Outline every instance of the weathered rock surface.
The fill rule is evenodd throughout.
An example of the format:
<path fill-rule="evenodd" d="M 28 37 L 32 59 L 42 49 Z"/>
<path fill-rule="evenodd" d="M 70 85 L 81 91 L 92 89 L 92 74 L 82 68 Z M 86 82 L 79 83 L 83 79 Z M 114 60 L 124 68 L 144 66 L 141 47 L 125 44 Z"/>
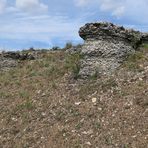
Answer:
<path fill-rule="evenodd" d="M 16 60 L 5 58 L 0 57 L 0 70 L 6 71 L 10 69 L 11 68 L 13 68 L 17 66 L 18 64 L 18 62 Z"/>
<path fill-rule="evenodd" d="M 143 33 L 142 36 L 142 43 L 148 43 L 148 33 Z"/>
<path fill-rule="evenodd" d="M 5 52 L 1 54 L 3 55 L 2 56 L 5 58 L 10 58 L 14 60 L 34 60 L 35 58 L 32 54 L 28 53 L 14 52 Z"/>
<path fill-rule="evenodd" d="M 90 23 L 80 28 L 79 33 L 80 37 L 84 39 L 84 45 L 83 45 L 80 53 L 84 55 L 84 59 L 82 59 L 81 64 L 79 75 L 84 78 L 90 76 L 100 73 L 100 74 L 104 73 L 108 74 L 115 70 L 115 69 L 119 67 L 124 60 L 129 54 L 134 53 L 141 44 L 148 41 L 148 35 L 132 29 L 125 29 L 125 28 L 121 26 L 117 26 L 111 23 L 104 22 L 98 23 Z"/>
<path fill-rule="evenodd" d="M 73 46 L 65 51 L 68 53 L 71 54 L 80 53 L 82 48 L 82 45 L 76 45 L 78 46 Z"/>
<path fill-rule="evenodd" d="M 4 52 L 0 53 L 0 70 L 5 70 L 3 71 L 8 70 L 9 70 L 9 69 L 17 66 L 18 65 L 18 61 L 21 60 L 34 60 L 35 58 L 35 56 L 34 55 L 30 53 L 16 52 Z"/>

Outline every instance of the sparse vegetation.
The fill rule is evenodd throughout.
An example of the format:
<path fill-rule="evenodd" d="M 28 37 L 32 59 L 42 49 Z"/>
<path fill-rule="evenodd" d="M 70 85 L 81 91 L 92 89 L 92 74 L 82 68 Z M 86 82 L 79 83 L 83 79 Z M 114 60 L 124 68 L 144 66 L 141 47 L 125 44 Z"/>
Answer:
<path fill-rule="evenodd" d="M 142 45 L 143 48 L 148 49 L 148 43 L 147 45 L 146 43 Z"/>
<path fill-rule="evenodd" d="M 66 43 L 66 44 L 64 48 L 67 49 L 71 48 L 73 46 L 71 42 L 70 42 Z"/>
<path fill-rule="evenodd" d="M 60 50 L 60 47 L 56 46 L 55 46 L 50 50 L 55 51 Z"/>
<path fill-rule="evenodd" d="M 99 71 L 100 70 L 96 69 L 94 74 L 93 75 L 89 77 L 89 79 L 96 80 L 99 76 Z"/>
<path fill-rule="evenodd" d="M 140 67 L 140 62 L 142 62 L 148 60 L 147 56 L 145 54 L 147 51 L 146 52 L 147 48 L 145 48 L 141 51 L 138 51 L 128 57 L 124 64 L 128 69 L 133 71 L 134 70 L 138 71 L 137 70 L 139 71 L 142 70 L 142 67 Z M 145 44 L 144 46 L 146 46 Z"/>
<path fill-rule="evenodd" d="M 34 109 L 34 105 L 33 105 L 32 101 L 31 101 L 28 99 L 26 99 L 25 103 L 18 105 L 17 104 L 17 109 L 20 110 L 30 110 Z"/>
<path fill-rule="evenodd" d="M 80 67 L 80 61 L 82 57 L 83 56 L 78 53 L 74 54 L 68 55 L 68 58 L 67 56 L 65 66 L 68 70 L 69 68 L 72 72 L 74 79 L 78 79 L 79 75 Z"/>
<path fill-rule="evenodd" d="M 19 93 L 20 98 L 27 99 L 29 99 L 29 93 L 27 91 L 23 90 L 20 92 Z"/>
<path fill-rule="evenodd" d="M 0 72 L 0 147 L 47 147 L 63 148 L 84 147 L 99 147 L 103 148 L 112 147 L 121 147 L 128 148 L 132 147 L 139 148 L 143 148 L 147 147 L 147 113 L 148 103 L 147 98 L 148 94 L 147 90 L 148 86 L 148 58 L 148 48 L 143 48 L 143 49 L 130 56 L 126 62 L 115 73 L 110 76 L 98 76 L 97 72 L 93 77 L 84 81 L 80 79 L 76 80 L 79 77 L 80 63 L 83 56 L 77 53 L 71 55 L 64 52 L 64 50 L 52 51 L 40 53 L 42 58 L 31 61 L 23 61 L 19 63 L 19 66 L 11 70 L 4 72 Z"/>

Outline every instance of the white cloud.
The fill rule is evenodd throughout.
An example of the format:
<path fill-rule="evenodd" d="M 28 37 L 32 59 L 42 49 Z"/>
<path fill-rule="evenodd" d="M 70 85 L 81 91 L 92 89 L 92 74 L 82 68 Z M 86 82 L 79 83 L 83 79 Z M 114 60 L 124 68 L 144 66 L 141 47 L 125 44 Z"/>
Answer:
<path fill-rule="evenodd" d="M 121 7 L 116 8 L 112 13 L 113 16 L 120 17 L 125 13 L 125 7 L 123 6 L 119 6 Z"/>
<path fill-rule="evenodd" d="M 72 20 L 64 16 L 53 16 L 45 15 L 33 16 L 28 15 L 24 16 L 14 19 L 11 24 L 7 22 L 11 21 L 9 20 L 5 20 L 5 26 L 1 27 L 0 28 L 0 34 L 5 38 L 11 39 L 18 40 L 18 39 L 25 40 L 39 41 L 48 42 L 54 38 L 58 38 L 57 37 L 63 40 L 67 40 L 71 39 L 74 40 L 78 39 L 78 33 L 77 33 L 80 27 L 83 24 L 80 19 L 76 19 Z M 1 26 L 1 22 L 0 24 Z M 15 37 L 14 35 L 15 33 Z"/>
<path fill-rule="evenodd" d="M 7 1 L 5 0 L 0 0 L 0 14 L 3 13 L 4 13 L 6 6 Z"/>
<path fill-rule="evenodd" d="M 118 17 L 122 16 L 123 15 L 125 11 L 125 7 L 124 3 L 126 0 L 125 1 L 121 0 L 76 0 L 74 1 L 76 6 L 81 7 L 89 6 L 90 4 L 96 6 L 98 5 L 98 9 L 100 9 L 100 11 L 105 12 L 111 12 L 111 15 Z"/>
<path fill-rule="evenodd" d="M 92 0 L 74 0 L 76 6 L 81 7 L 88 5 L 91 1 Z"/>
<path fill-rule="evenodd" d="M 117 17 L 121 17 L 125 12 L 125 6 L 122 0 L 118 1 L 120 0 L 102 0 L 100 3 L 100 10 L 106 12 L 111 12 L 112 15 Z"/>
<path fill-rule="evenodd" d="M 23 10 L 30 13 L 34 13 L 41 12 L 41 13 L 49 11 L 48 10 L 48 6 L 43 3 L 39 2 L 39 0 L 16 0 L 16 7 L 21 10 Z"/>
<path fill-rule="evenodd" d="M 55 40 L 59 42 L 65 42 L 62 40 L 80 40 L 78 33 L 79 27 L 83 25 L 88 22 L 99 20 L 114 21 L 112 22 L 117 23 L 132 27 L 139 29 L 148 30 L 148 10 L 147 12 L 148 4 L 148 0 L 141 0 L 137 1 L 133 0 L 0 0 L 0 34 L 0 39 L 11 39 L 15 41 L 15 43 L 10 44 L 18 44 L 17 42 L 26 41 L 40 41 L 48 43 L 50 41 Z M 0 41 L 0 46 L 3 45 Z M 119 17 L 121 19 L 115 19 Z M 4 45 L 8 45 L 5 42 Z M 28 43 L 29 45 L 32 43 Z"/>

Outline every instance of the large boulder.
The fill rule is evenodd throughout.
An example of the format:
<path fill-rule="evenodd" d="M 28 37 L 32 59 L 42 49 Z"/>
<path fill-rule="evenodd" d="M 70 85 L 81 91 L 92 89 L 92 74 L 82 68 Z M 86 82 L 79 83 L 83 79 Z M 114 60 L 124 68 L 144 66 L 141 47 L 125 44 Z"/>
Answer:
<path fill-rule="evenodd" d="M 81 66 L 80 70 L 79 75 L 84 78 L 86 77 L 95 75 L 100 73 L 101 74 L 106 73 L 104 74 L 109 74 L 121 65 L 121 64 L 128 55 L 135 52 L 140 45 L 144 42 L 148 41 L 147 34 L 144 34 L 138 31 L 136 31 L 132 29 L 126 29 L 122 26 L 118 26 L 111 23 L 105 22 L 100 22 L 96 23 L 89 23 L 84 26 L 80 28 L 79 33 L 80 37 L 84 39 L 84 45 L 82 46 L 81 53 L 84 57 L 81 62 Z"/>
<path fill-rule="evenodd" d="M 3 71 L 8 70 L 17 66 L 18 65 L 18 61 L 25 60 L 33 60 L 37 57 L 34 56 L 36 55 L 32 53 L 34 52 L 25 52 L 27 53 L 21 52 L 17 52 L 10 51 L 6 52 L 1 52 L 0 55 L 0 71 Z"/>

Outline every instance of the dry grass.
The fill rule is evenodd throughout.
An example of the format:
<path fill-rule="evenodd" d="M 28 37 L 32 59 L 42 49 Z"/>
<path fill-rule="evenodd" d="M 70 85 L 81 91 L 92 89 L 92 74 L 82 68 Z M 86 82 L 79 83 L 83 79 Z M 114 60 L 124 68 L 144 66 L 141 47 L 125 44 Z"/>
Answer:
<path fill-rule="evenodd" d="M 127 62 L 111 76 L 106 76 L 99 78 L 93 78 L 86 81 L 76 80 L 78 76 L 80 55 L 68 55 L 63 51 L 50 52 L 42 55 L 41 59 L 33 61 L 25 61 L 16 68 L 7 72 L 0 72 L 0 147 L 9 148 L 45 148 L 43 147 L 50 148 L 80 148 L 84 147 L 101 148 L 146 148 L 148 137 L 147 133 L 148 129 L 148 79 L 148 52 L 147 48 L 145 48 L 130 57 Z M 97 98 L 95 102 L 92 101 L 93 98 Z"/>

